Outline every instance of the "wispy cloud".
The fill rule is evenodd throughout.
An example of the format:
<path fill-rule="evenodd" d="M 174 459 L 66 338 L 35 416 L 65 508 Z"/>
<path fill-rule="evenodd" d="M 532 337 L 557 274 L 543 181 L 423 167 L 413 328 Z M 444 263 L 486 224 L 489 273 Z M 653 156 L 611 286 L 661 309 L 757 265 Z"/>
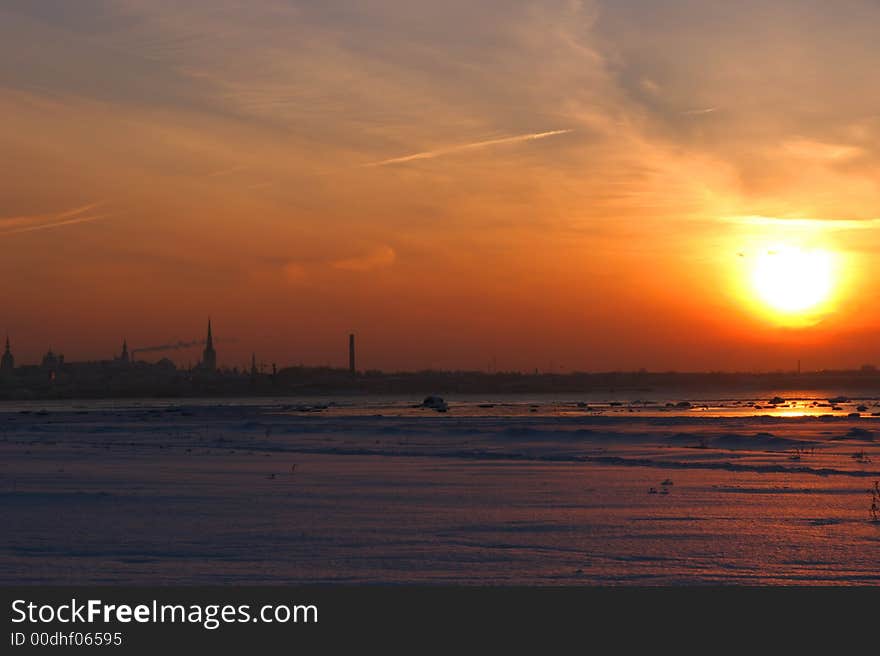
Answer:
<path fill-rule="evenodd" d="M 298 285 L 310 284 L 321 280 L 334 271 L 342 271 L 350 274 L 359 273 L 367 273 L 387 269 L 397 263 L 398 255 L 394 248 L 386 244 L 380 244 L 358 254 L 335 259 L 329 258 L 318 258 L 307 260 L 289 260 L 272 263 L 273 268 L 278 265 L 286 282 Z"/>
<path fill-rule="evenodd" d="M 247 190 L 253 190 L 266 188 L 271 187 L 275 184 L 270 181 L 263 181 L 261 182 L 256 182 L 246 187 Z"/>
<path fill-rule="evenodd" d="M 41 222 L 61 220 L 76 216 L 90 211 L 102 205 L 102 202 L 96 202 L 85 205 L 60 212 L 32 215 L 22 215 L 11 217 L 0 218 L 0 229 L 10 227 Z"/>
<path fill-rule="evenodd" d="M 404 163 L 418 160 L 431 159 L 460 152 L 499 145 L 523 142 L 542 139 L 554 136 L 572 133 L 573 129 L 564 129 L 499 138 L 426 151 L 399 157 L 364 164 L 363 167 L 377 167 Z"/>
<path fill-rule="evenodd" d="M 703 115 L 713 113 L 719 109 L 716 107 L 708 107 L 706 108 L 699 108 L 688 110 L 683 112 L 684 115 L 694 116 L 695 115 Z"/>
<path fill-rule="evenodd" d="M 865 150 L 860 147 L 848 144 L 823 142 L 810 139 L 799 138 L 785 142 L 782 146 L 785 153 L 799 157 L 821 161 L 848 160 L 865 154 Z"/>
<path fill-rule="evenodd" d="M 248 170 L 249 167 L 244 165 L 238 165 L 217 170 L 207 173 L 205 177 L 211 178 L 216 177 L 222 177 L 232 175 L 236 173 Z"/>
<path fill-rule="evenodd" d="M 0 218 L 0 235 L 9 235 L 44 230 L 77 224 L 91 222 L 108 218 L 116 214 L 115 212 L 106 212 L 102 214 L 96 214 L 92 212 L 106 203 L 96 202 L 90 204 L 57 213 Z"/>
<path fill-rule="evenodd" d="M 6 235 L 50 229 L 71 225 L 96 221 L 105 219 L 115 215 L 115 213 L 108 213 L 100 215 L 83 217 L 53 223 L 34 226 L 24 227 L 6 231 L 0 234 Z"/>
<path fill-rule="evenodd" d="M 387 267 L 392 265 L 396 259 L 396 252 L 389 246 L 385 245 L 377 248 L 363 255 L 355 257 L 343 259 L 332 262 L 334 268 L 343 270 L 364 272 Z"/>
<path fill-rule="evenodd" d="M 754 216 L 725 217 L 724 221 L 741 225 L 760 227 L 781 227 L 802 230 L 813 230 L 836 231 L 868 229 L 874 229 L 880 226 L 880 219 L 875 218 L 869 219 L 829 219 L 794 217 L 790 218 L 780 217 Z"/>

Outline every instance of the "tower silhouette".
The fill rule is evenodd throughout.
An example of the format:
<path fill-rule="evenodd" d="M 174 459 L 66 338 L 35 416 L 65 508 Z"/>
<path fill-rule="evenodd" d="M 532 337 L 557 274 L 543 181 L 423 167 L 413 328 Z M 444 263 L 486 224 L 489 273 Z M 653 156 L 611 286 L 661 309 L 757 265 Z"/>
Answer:
<path fill-rule="evenodd" d="M 0 370 L 11 371 L 14 367 L 14 358 L 11 352 L 10 347 L 10 342 L 7 334 L 5 345 L 5 350 L 3 354 L 2 358 L 0 358 Z"/>
<path fill-rule="evenodd" d="M 349 369 L 351 374 L 356 374 L 355 344 L 355 335 L 350 333 L 349 338 Z"/>
<path fill-rule="evenodd" d="M 216 371 L 216 352 L 213 345 L 212 326 L 210 318 L 208 324 L 206 342 L 201 365 L 204 370 L 211 372 Z"/>

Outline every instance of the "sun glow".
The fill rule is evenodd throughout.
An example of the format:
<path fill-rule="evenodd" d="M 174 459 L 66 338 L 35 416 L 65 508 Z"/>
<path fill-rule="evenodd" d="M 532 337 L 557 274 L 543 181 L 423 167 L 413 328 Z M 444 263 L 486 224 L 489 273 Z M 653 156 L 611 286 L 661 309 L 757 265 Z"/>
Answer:
<path fill-rule="evenodd" d="M 836 284 L 834 255 L 824 250 L 803 250 L 797 247 L 781 246 L 771 248 L 760 254 L 755 261 L 751 274 L 751 282 L 753 290 L 761 302 L 775 312 L 788 315 L 805 313 L 816 310 L 831 298 Z"/>

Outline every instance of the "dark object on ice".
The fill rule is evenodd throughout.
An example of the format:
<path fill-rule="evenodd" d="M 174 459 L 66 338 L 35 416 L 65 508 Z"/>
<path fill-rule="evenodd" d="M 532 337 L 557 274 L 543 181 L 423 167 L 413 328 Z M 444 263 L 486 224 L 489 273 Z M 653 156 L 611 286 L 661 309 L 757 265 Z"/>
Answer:
<path fill-rule="evenodd" d="M 774 396 L 769 402 L 769 404 L 774 405 L 784 404 L 786 401 L 782 398 L 778 396 Z"/>
<path fill-rule="evenodd" d="M 663 486 L 670 486 L 674 485 L 673 481 L 671 479 L 667 478 L 660 484 Z"/>
<path fill-rule="evenodd" d="M 868 409 L 869 408 L 865 405 L 861 405 L 857 406 L 856 410 L 860 412 L 866 412 Z"/>
<path fill-rule="evenodd" d="M 428 408 L 433 409 L 439 412 L 446 412 L 448 409 L 448 404 L 440 396 L 428 396 L 422 401 L 422 406 Z"/>
<path fill-rule="evenodd" d="M 648 491 L 649 494 L 657 494 L 658 492 L 656 488 L 654 487 L 650 487 Z"/>
<path fill-rule="evenodd" d="M 872 500 L 870 508 L 871 517 L 873 522 L 877 522 L 880 521 L 880 481 L 875 481 L 873 487 L 870 491 L 872 496 Z"/>
<path fill-rule="evenodd" d="M 829 403 L 834 404 L 846 403 L 850 401 L 849 397 L 841 396 L 831 398 L 827 399 Z"/>
<path fill-rule="evenodd" d="M 667 402 L 665 405 L 665 407 L 670 408 L 674 407 L 675 404 L 671 402 Z"/>
<path fill-rule="evenodd" d="M 681 401 L 677 403 L 676 403 L 675 407 L 680 408 L 690 408 L 692 404 L 688 401 Z"/>
<path fill-rule="evenodd" d="M 667 488 L 663 488 L 660 492 L 660 494 L 664 495 L 668 495 L 669 494 L 669 490 Z"/>
<path fill-rule="evenodd" d="M 856 418 L 860 418 L 860 413 L 856 412 L 852 413 L 848 413 L 847 417 L 852 419 Z"/>

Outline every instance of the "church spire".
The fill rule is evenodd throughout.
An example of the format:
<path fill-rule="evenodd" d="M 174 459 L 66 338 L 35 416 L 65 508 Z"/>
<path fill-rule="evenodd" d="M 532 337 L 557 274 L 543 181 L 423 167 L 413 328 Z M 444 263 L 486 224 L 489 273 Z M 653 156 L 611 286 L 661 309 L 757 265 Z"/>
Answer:
<path fill-rule="evenodd" d="M 14 367 L 14 360 L 13 356 L 11 352 L 9 336 L 7 334 L 5 342 L 5 350 L 0 361 L 0 369 L 5 370 L 11 371 Z"/>
<path fill-rule="evenodd" d="M 208 323 L 207 337 L 205 343 L 205 348 L 203 352 L 203 356 L 201 365 L 203 369 L 209 372 L 213 372 L 216 371 L 216 352 L 213 345 L 212 325 L 210 317 Z"/>

